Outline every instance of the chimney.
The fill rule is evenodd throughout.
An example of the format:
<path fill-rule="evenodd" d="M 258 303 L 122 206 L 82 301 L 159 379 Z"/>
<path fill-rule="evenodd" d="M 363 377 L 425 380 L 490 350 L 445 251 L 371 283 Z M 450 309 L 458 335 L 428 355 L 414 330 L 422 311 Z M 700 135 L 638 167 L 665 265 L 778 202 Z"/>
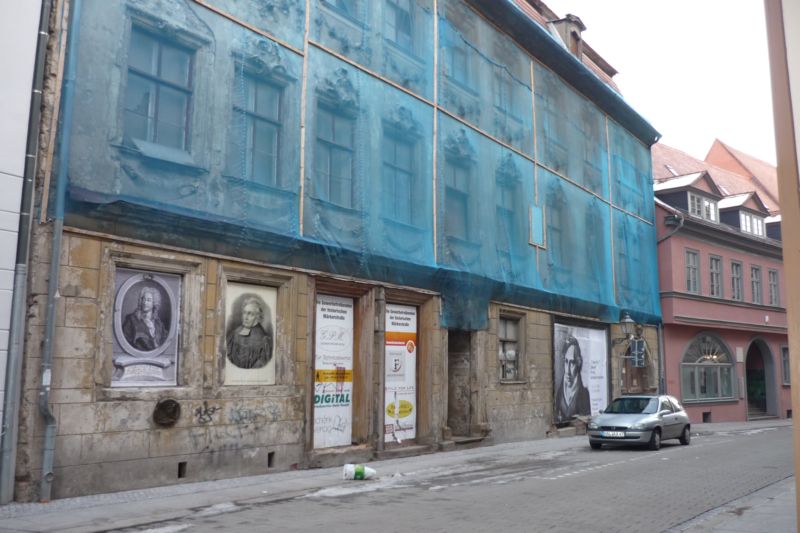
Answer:
<path fill-rule="evenodd" d="M 583 55 L 583 41 L 581 35 L 586 29 L 580 18 L 575 15 L 567 14 L 565 17 L 551 22 L 555 27 L 566 46 L 578 59 L 582 61 Z"/>

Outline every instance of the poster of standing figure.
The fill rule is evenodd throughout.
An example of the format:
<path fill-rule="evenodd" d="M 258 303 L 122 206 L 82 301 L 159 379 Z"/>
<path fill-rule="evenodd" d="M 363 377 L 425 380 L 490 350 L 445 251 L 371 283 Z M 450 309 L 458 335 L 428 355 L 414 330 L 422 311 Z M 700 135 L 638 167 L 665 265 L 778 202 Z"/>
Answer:
<path fill-rule="evenodd" d="M 275 384 L 275 317 L 273 311 L 276 307 L 277 299 L 277 288 L 235 283 L 228 283 L 225 296 L 226 306 L 225 350 L 225 385 Z"/>
<path fill-rule="evenodd" d="M 554 323 L 554 419 L 556 423 L 567 422 L 578 416 L 587 416 L 597 413 L 606 406 L 608 398 L 607 359 L 607 335 L 605 329 L 590 328 Z"/>
<path fill-rule="evenodd" d="M 113 318 L 113 363 L 112 386 L 160 386 L 177 384 L 177 362 L 179 310 L 181 279 L 178 275 L 118 268 L 115 273 L 115 296 Z"/>

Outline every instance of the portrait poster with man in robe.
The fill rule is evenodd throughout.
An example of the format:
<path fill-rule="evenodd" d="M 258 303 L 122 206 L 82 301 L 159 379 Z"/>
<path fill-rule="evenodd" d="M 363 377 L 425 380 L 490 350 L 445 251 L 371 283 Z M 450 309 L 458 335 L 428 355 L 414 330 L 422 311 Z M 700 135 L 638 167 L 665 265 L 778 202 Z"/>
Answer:
<path fill-rule="evenodd" d="M 117 268 L 115 272 L 115 294 L 113 318 L 113 361 L 112 386 L 160 386 L 177 384 L 177 366 L 179 307 L 182 277 L 178 275 L 122 268 Z"/>
<path fill-rule="evenodd" d="M 556 423 L 568 422 L 578 416 L 587 416 L 595 414 L 606 407 L 608 400 L 607 345 L 607 335 L 605 329 L 582 327 L 566 324 L 555 323 L 553 332 L 554 348 L 554 419 Z"/>
<path fill-rule="evenodd" d="M 224 385 L 263 385 L 274 384 L 276 380 L 275 361 L 275 317 L 274 313 L 277 303 L 277 288 L 237 283 L 228 283 L 225 296 L 226 308 Z"/>

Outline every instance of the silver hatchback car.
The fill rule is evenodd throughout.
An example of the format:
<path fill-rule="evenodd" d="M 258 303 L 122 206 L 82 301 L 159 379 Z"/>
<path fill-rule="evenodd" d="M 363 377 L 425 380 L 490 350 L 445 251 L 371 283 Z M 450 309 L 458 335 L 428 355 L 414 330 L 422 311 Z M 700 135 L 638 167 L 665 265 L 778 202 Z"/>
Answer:
<path fill-rule="evenodd" d="M 675 398 L 665 395 L 638 395 L 617 397 L 598 415 L 591 418 L 587 428 L 589 443 L 592 449 L 600 449 L 603 444 L 624 445 L 646 445 L 652 450 L 660 449 L 662 440 L 679 439 L 682 445 L 689 445 L 691 436 L 691 426 L 689 418 L 682 406 Z"/>

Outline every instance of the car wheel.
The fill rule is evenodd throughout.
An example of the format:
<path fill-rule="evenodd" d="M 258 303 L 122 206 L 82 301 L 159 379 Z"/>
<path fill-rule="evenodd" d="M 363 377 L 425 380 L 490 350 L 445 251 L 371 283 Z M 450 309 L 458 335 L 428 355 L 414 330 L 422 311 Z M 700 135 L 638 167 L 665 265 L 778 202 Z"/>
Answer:
<path fill-rule="evenodd" d="M 683 445 L 689 445 L 691 440 L 690 429 L 689 425 L 685 426 L 682 433 L 680 437 L 680 443 Z"/>
<path fill-rule="evenodd" d="M 659 450 L 661 446 L 661 434 L 660 429 L 657 428 L 652 431 L 651 436 L 649 443 L 649 450 Z"/>
<path fill-rule="evenodd" d="M 590 441 L 590 445 L 591 449 L 596 450 L 597 450 L 601 449 L 602 445 L 602 443 L 598 442 Z"/>

